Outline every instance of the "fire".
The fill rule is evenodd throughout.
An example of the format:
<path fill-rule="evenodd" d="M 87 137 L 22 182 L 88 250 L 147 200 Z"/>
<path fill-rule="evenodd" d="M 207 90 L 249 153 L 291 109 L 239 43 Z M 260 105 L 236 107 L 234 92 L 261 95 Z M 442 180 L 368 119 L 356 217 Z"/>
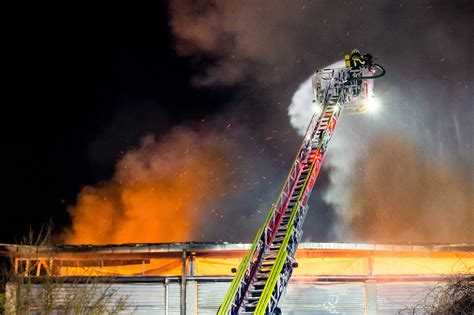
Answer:
<path fill-rule="evenodd" d="M 219 177 L 215 174 L 224 174 L 219 170 L 224 167 L 225 153 L 210 140 L 194 131 L 184 130 L 176 130 L 158 144 L 151 135 L 144 138 L 139 148 L 126 153 L 118 163 L 114 177 L 94 187 L 88 186 L 82 189 L 77 198 L 77 203 L 68 209 L 72 219 L 72 227 L 63 233 L 61 241 L 71 244 L 94 244 L 189 241 L 195 239 L 200 224 L 205 220 L 210 199 L 225 187 L 225 177 Z"/>

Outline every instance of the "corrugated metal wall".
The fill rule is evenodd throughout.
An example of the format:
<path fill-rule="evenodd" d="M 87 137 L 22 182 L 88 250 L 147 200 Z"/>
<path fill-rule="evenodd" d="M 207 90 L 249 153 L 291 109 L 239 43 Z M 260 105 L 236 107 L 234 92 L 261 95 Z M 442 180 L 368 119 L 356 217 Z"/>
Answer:
<path fill-rule="evenodd" d="M 373 299 L 366 299 L 366 288 L 364 282 L 326 283 L 306 283 L 291 281 L 280 306 L 284 315 L 333 314 L 366 314 L 366 300 L 376 302 L 377 314 L 395 314 L 407 307 L 412 307 L 422 300 L 433 286 L 440 284 L 429 282 L 393 283 L 375 283 L 376 295 Z M 166 305 L 168 309 L 167 315 L 180 315 L 180 285 L 177 281 L 168 283 L 115 283 L 110 285 L 116 293 L 114 299 L 117 299 L 122 296 L 127 296 L 128 307 L 122 314 L 166 314 Z M 188 286 L 188 290 L 196 290 L 197 295 L 189 291 L 187 295 L 188 300 L 186 304 L 194 307 L 188 307 L 188 314 L 208 315 L 215 314 L 230 285 L 230 281 L 212 281 L 205 279 L 191 285 L 191 280 Z M 66 286 L 64 293 L 71 288 Z"/>
<path fill-rule="evenodd" d="M 152 314 L 166 314 L 166 304 L 168 304 L 168 315 L 180 315 L 180 284 L 173 282 L 168 284 L 160 283 L 121 284 L 113 284 L 113 289 L 116 290 L 115 299 L 123 296 L 127 296 L 127 309 L 122 312 L 124 314 L 131 314 L 131 313 L 139 315 Z M 168 297 L 168 303 L 166 303 L 166 294 Z M 165 293 L 167 289 L 169 293 Z"/>
<path fill-rule="evenodd" d="M 301 315 L 314 314 L 364 314 L 365 310 L 365 288 L 363 283 L 341 283 L 317 284 L 309 284 L 290 282 L 282 302 L 281 307 L 283 314 Z"/>
<path fill-rule="evenodd" d="M 165 286 L 162 284 L 148 285 L 150 284 L 114 284 L 113 288 L 118 290 L 116 296 L 126 296 L 127 298 L 128 307 L 125 311 L 125 313 L 130 313 L 135 311 L 135 314 L 165 314 Z"/>
<path fill-rule="evenodd" d="M 427 295 L 434 287 L 439 284 L 431 282 L 427 282 L 423 283 L 376 283 L 377 293 L 377 304 L 378 314 L 398 314 L 400 310 L 414 307 L 417 304 L 423 301 Z M 426 303 L 429 303 L 433 301 L 427 300 Z"/>
<path fill-rule="evenodd" d="M 198 283 L 198 315 L 215 315 L 220 305 L 223 300 L 230 285 L 230 282 L 211 282 L 207 283 L 203 282 L 204 283 Z"/>
<path fill-rule="evenodd" d="M 171 315 L 179 315 L 180 313 L 180 284 L 178 283 L 169 283 L 168 286 L 169 290 L 168 297 L 168 314 Z"/>
<path fill-rule="evenodd" d="M 126 301 L 127 307 L 121 314 L 166 314 L 166 306 L 168 306 L 168 315 L 180 315 L 180 287 L 179 283 L 136 283 L 124 284 L 120 283 L 108 284 L 102 284 L 96 283 L 94 284 L 77 284 L 73 285 L 67 284 L 63 284 L 61 288 L 54 288 L 54 295 L 59 307 L 65 299 L 76 298 L 82 299 L 88 297 L 90 305 L 94 304 L 92 296 L 103 296 L 100 292 L 105 292 L 106 289 L 108 293 L 113 292 L 113 295 L 105 300 L 112 305 L 116 304 L 119 299 L 124 298 Z M 32 290 L 33 296 L 37 295 L 41 287 L 40 285 L 35 285 Z M 73 291 L 81 292 L 76 294 L 70 293 Z M 88 290 L 87 294 L 82 290 Z M 165 302 L 168 297 L 168 303 Z"/>
<path fill-rule="evenodd" d="M 283 314 L 292 314 L 296 315 L 303 314 L 325 314 L 329 313 L 336 314 L 363 314 L 365 311 L 365 292 L 363 283 L 335 283 L 318 285 L 312 284 L 296 283 L 292 282 L 288 287 L 282 305 Z M 206 282 L 198 283 L 198 315 L 214 315 L 223 299 L 230 284 L 229 282 Z"/>

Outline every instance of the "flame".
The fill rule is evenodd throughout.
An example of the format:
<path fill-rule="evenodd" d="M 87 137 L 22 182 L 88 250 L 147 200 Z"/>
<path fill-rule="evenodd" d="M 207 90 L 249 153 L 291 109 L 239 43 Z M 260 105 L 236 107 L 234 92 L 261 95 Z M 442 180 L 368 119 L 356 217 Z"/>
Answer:
<path fill-rule="evenodd" d="M 114 177 L 94 187 L 90 186 L 83 188 L 77 198 L 77 203 L 68 209 L 72 219 L 72 227 L 64 231 L 61 238 L 63 242 L 71 244 L 94 244 L 189 241 L 195 239 L 200 224 L 205 220 L 209 202 L 216 193 L 225 188 L 225 177 L 218 177 L 225 162 L 225 154 L 210 138 L 193 131 L 180 129 L 174 131 L 158 144 L 152 135 L 145 137 L 139 148 L 126 153 L 118 163 Z"/>

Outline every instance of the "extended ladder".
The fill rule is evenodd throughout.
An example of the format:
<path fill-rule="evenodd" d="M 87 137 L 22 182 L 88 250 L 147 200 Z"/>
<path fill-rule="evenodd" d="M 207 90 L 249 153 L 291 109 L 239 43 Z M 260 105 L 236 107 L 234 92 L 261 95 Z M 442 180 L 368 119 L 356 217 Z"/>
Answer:
<path fill-rule="evenodd" d="M 359 75 L 352 70 L 344 69 L 329 69 L 316 72 L 319 81 L 324 80 L 325 87 L 321 95 L 315 95 L 322 103 L 321 111 L 313 115 L 302 144 L 277 201 L 272 207 L 262 228 L 259 229 L 251 248 L 242 261 L 218 312 L 219 315 L 235 314 L 273 314 L 277 309 L 278 303 L 297 264 L 295 260 L 295 253 L 302 235 L 302 227 L 308 208 L 307 203 L 325 155 L 327 146 L 341 115 L 345 104 L 352 101 L 357 95 L 355 91 L 360 90 L 360 82 L 349 79 Z"/>

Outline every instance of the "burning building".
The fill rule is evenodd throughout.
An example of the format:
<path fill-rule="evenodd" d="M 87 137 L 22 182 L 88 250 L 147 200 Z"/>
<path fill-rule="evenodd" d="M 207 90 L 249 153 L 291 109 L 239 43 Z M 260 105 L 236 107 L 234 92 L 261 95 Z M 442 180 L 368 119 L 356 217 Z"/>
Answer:
<path fill-rule="evenodd" d="M 106 283 L 119 294 L 127 297 L 127 304 L 122 313 L 149 314 L 215 314 L 226 293 L 236 268 L 249 248 L 250 244 L 212 243 L 161 243 L 157 244 L 130 244 L 97 246 L 93 245 L 63 246 L 25 246 L 4 244 L 0 245 L 0 255 L 12 258 L 12 265 L 15 275 L 27 274 L 34 279 L 33 289 L 48 279 L 62 279 L 62 288 L 67 287 L 71 283 L 83 282 L 82 287 L 92 286 L 98 283 Z M 299 246 L 296 257 L 298 264 L 281 304 L 283 314 L 341 313 L 348 314 L 390 314 L 419 303 L 433 287 L 444 283 L 453 275 L 461 277 L 468 275 L 474 266 L 474 244 L 428 245 L 399 245 L 348 243 L 304 243 Z M 15 300 L 15 286 L 11 283 L 6 285 L 7 309 Z M 86 277 L 95 281 L 85 281 Z"/>

